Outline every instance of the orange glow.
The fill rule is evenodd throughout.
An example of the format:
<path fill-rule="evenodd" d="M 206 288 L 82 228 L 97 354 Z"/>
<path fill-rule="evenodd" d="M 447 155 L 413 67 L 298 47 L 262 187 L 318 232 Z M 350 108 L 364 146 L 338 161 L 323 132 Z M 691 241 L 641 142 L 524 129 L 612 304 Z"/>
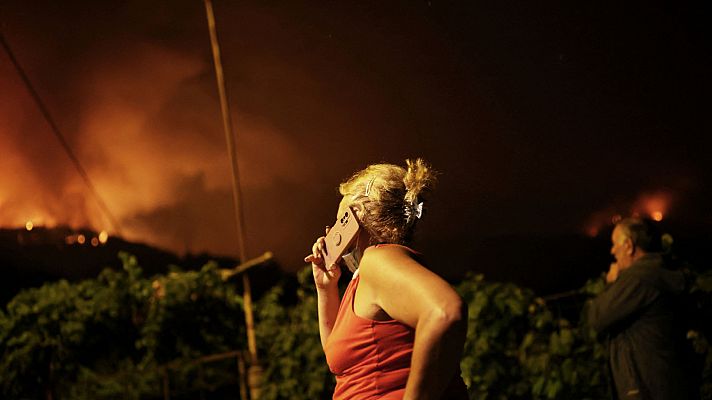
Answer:
<path fill-rule="evenodd" d="M 232 187 L 229 160 L 225 155 L 224 136 L 214 114 L 216 102 L 209 96 L 193 96 L 195 78 L 211 67 L 212 63 L 204 57 L 159 44 L 139 41 L 126 47 L 127 57 L 117 61 L 113 55 L 98 53 L 84 60 L 87 73 L 72 76 L 72 86 L 77 88 L 79 98 L 93 99 L 77 113 L 72 136 L 73 149 L 91 178 L 96 190 L 120 226 L 112 227 L 72 164 L 66 160 L 61 147 L 50 141 L 35 155 L 21 147 L 25 140 L 21 134 L 33 131 L 47 133 L 46 123 L 36 116 L 36 107 L 21 81 L 16 79 L 2 80 L 0 101 L 6 100 L 0 107 L 0 150 L 0 170 L 14 173 L 3 173 L 0 185 L 0 227 L 22 227 L 31 218 L 35 227 L 52 228 L 59 225 L 70 229 L 111 230 L 105 237 L 121 234 L 125 240 L 146 242 L 178 252 L 205 251 L 223 254 L 235 254 L 235 233 L 231 225 L 215 230 L 213 215 L 226 215 L 233 212 L 230 202 L 214 197 L 215 193 L 230 193 Z M 285 182 L 298 185 L 303 177 L 318 171 L 318 164 L 304 159 L 294 136 L 264 117 L 235 110 L 233 117 L 240 120 L 240 146 L 241 182 L 244 190 L 271 190 Z M 197 210 L 198 215 L 206 215 L 194 227 L 186 228 L 187 222 L 161 210 Z M 175 105 L 190 123 L 184 124 L 161 111 L 173 104 L 177 99 L 192 99 Z M 290 80 L 303 79 L 302 84 L 312 84 L 310 75 L 290 76 Z M 76 230 L 65 242 L 78 244 Z M 256 72 L 264 70 L 263 63 L 249 64 Z M 211 206 L 204 206 L 205 195 L 210 195 Z M 285 67 L 274 63 L 270 68 L 280 69 Z M 151 134 L 145 134 L 149 123 Z M 222 226 L 224 221 L 214 218 Z"/>
<path fill-rule="evenodd" d="M 641 215 L 647 215 L 655 221 L 661 221 L 666 213 L 669 209 L 673 199 L 672 193 L 664 191 L 657 191 L 659 192 L 647 193 L 640 195 L 634 206 L 634 213 Z"/>
<path fill-rule="evenodd" d="M 68 245 L 73 245 L 76 241 L 76 236 L 74 235 L 70 235 L 65 238 L 65 243 Z"/>
<path fill-rule="evenodd" d="M 101 244 L 106 244 L 108 240 L 108 233 L 105 231 L 101 231 L 98 236 L 98 239 Z"/>
<path fill-rule="evenodd" d="M 638 217 L 648 217 L 656 221 L 662 221 L 665 216 L 669 214 L 671 206 L 676 198 L 675 194 L 671 191 L 664 189 L 654 191 L 639 193 L 633 201 L 624 203 L 619 202 L 608 207 L 594 212 L 584 223 L 582 232 L 591 237 L 596 236 L 602 232 L 605 227 L 618 224 L 625 216 Z"/>
<path fill-rule="evenodd" d="M 617 209 L 611 207 L 593 213 L 584 223 L 581 232 L 590 237 L 597 237 L 605 228 L 611 224 L 615 224 L 619 219 L 620 215 L 616 213 Z"/>
<path fill-rule="evenodd" d="M 91 244 L 93 247 L 97 247 L 99 244 L 99 239 L 97 237 L 93 237 L 91 240 Z"/>
<path fill-rule="evenodd" d="M 79 234 L 76 240 L 78 244 L 84 244 L 86 240 L 85 236 L 83 234 Z"/>
<path fill-rule="evenodd" d="M 27 231 L 31 231 L 32 230 L 34 226 L 32 221 L 27 221 L 25 225 L 25 227 Z"/>

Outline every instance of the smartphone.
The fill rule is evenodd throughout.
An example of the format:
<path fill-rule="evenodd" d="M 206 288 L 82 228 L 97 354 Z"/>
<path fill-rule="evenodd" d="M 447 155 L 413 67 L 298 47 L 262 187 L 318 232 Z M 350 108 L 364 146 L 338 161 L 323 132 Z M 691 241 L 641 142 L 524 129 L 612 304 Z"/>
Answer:
<path fill-rule="evenodd" d="M 355 214 L 349 206 L 337 219 L 329 231 L 325 238 L 326 254 L 324 254 L 325 266 L 328 267 L 334 263 L 338 263 L 343 255 L 348 251 L 355 240 L 360 230 L 360 226 Z"/>

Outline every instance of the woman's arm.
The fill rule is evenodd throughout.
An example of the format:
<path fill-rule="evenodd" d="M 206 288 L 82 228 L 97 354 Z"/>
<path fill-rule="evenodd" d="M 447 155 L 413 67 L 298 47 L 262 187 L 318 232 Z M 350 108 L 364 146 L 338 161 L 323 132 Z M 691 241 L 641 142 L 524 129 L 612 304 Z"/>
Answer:
<path fill-rule="evenodd" d="M 412 355 L 411 368 L 405 391 L 404 399 L 439 399 L 454 375 L 459 372 L 459 365 L 466 333 L 466 312 L 464 302 L 448 283 L 413 259 L 405 248 L 397 246 L 389 246 L 378 248 L 370 248 L 364 255 L 360 268 L 361 280 L 360 285 L 366 285 L 374 297 L 374 303 L 393 318 L 415 328 L 415 341 Z"/>
<path fill-rule="evenodd" d="M 317 295 L 319 330 L 322 347 L 325 349 L 327 339 L 331 333 L 336 319 L 340 302 L 338 287 L 322 289 L 317 288 Z"/>
<path fill-rule="evenodd" d="M 311 262 L 315 284 L 317 292 L 317 301 L 319 328 L 321 342 L 324 349 L 326 342 L 333 328 L 337 316 L 340 303 L 338 288 L 338 281 L 341 274 L 340 268 L 336 264 L 325 269 L 323 253 L 324 243 L 324 236 L 317 239 L 312 248 L 312 254 L 308 255 L 304 260 L 306 262 Z"/>

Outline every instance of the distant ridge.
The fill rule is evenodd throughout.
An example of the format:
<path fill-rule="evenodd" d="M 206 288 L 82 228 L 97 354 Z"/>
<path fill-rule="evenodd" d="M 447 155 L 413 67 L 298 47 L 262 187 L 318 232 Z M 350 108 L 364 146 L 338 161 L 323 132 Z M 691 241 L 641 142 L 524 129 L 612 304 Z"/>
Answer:
<path fill-rule="evenodd" d="M 184 270 L 197 270 L 209 261 L 216 261 L 221 268 L 231 268 L 238 264 L 238 260 L 231 258 L 204 254 L 179 256 L 171 252 L 145 244 L 127 241 L 119 237 L 108 237 L 103 244 L 99 240 L 99 234 L 89 229 L 74 229 L 64 226 L 54 228 L 35 227 L 31 230 L 0 228 L 0 272 L 3 276 L 0 280 L 0 303 L 2 307 L 22 289 L 39 286 L 46 282 L 60 280 L 77 281 L 96 277 L 104 268 L 121 269 L 121 262 L 118 257 L 119 252 L 126 252 L 136 256 L 146 276 L 166 272 L 172 264 Z M 256 268 L 250 273 L 256 295 L 265 290 L 284 276 L 279 267 L 274 263 Z"/>

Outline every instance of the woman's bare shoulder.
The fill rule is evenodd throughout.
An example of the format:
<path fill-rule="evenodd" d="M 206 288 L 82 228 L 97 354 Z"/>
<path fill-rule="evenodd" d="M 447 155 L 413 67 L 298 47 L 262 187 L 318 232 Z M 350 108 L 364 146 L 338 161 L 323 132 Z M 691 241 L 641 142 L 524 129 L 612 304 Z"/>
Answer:
<path fill-rule="evenodd" d="M 373 264 L 373 263 L 394 261 L 405 259 L 412 259 L 413 251 L 406 247 L 401 245 L 390 244 L 386 245 L 369 246 L 364 252 L 363 259 L 367 265 Z"/>
<path fill-rule="evenodd" d="M 411 271 L 414 269 L 426 269 L 420 264 L 415 257 L 415 252 L 409 248 L 401 245 L 379 245 L 367 248 L 364 252 L 360 267 L 360 274 L 381 276 L 388 275 L 395 273 Z"/>
<path fill-rule="evenodd" d="M 386 256 L 395 255 L 405 255 L 412 258 L 412 256 L 419 253 L 404 245 L 396 244 L 380 244 L 378 245 L 370 246 L 365 250 L 364 254 L 370 253 L 374 255 Z"/>

